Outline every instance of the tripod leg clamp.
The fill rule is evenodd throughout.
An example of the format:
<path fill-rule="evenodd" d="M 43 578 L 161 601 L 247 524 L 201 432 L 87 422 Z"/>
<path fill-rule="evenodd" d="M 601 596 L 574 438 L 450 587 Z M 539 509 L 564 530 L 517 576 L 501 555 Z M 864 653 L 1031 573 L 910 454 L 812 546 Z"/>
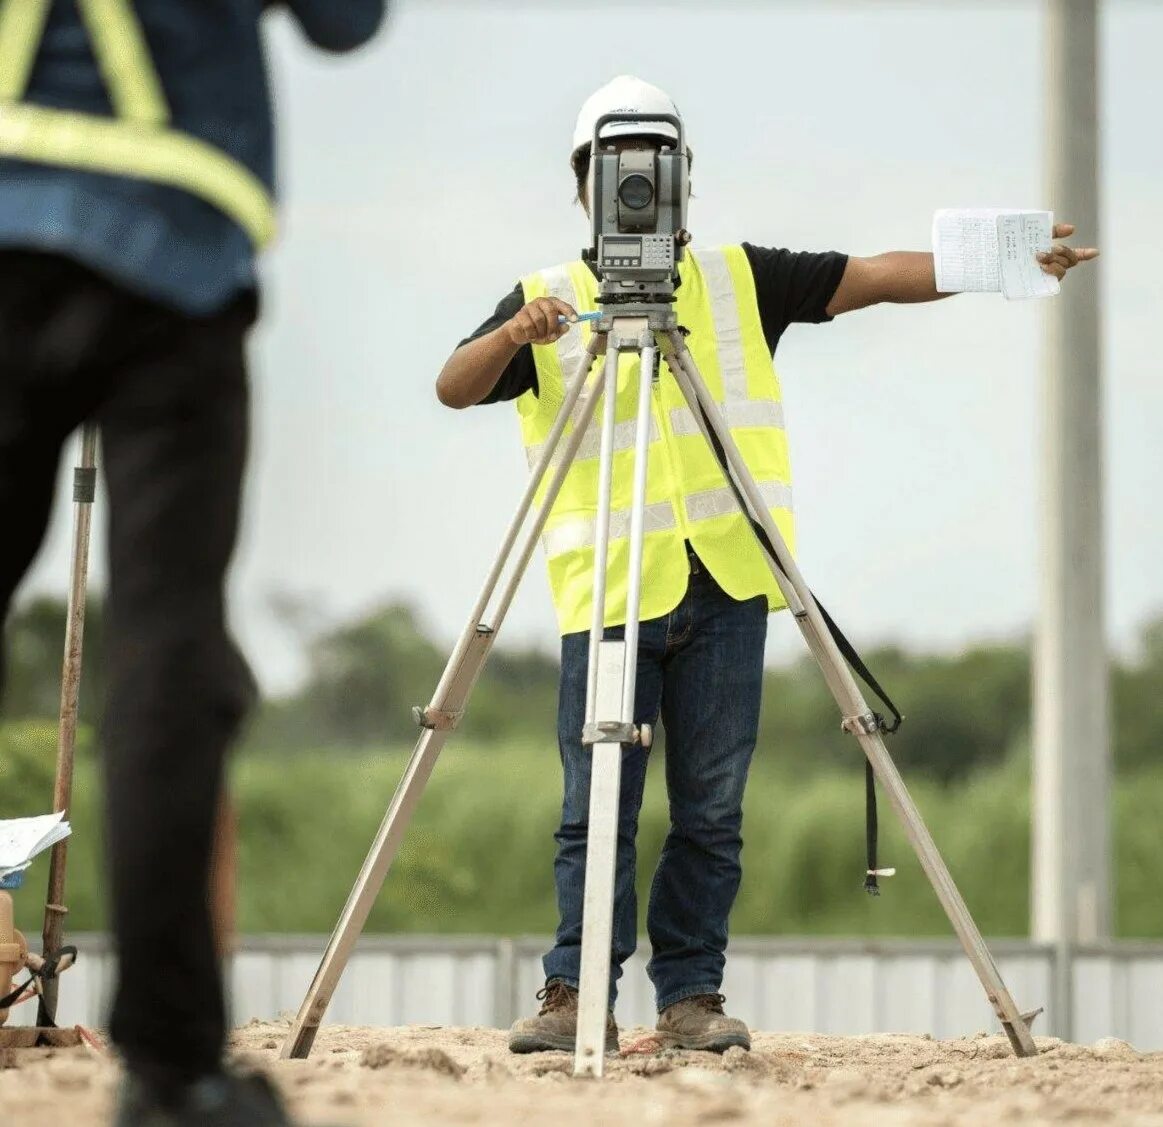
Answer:
<path fill-rule="evenodd" d="M 414 706 L 412 710 L 412 717 L 414 721 L 420 728 L 430 730 L 451 730 L 455 728 L 463 714 L 458 712 L 447 712 L 428 707 Z"/>
<path fill-rule="evenodd" d="M 854 735 L 864 734 L 871 735 L 875 734 L 881 730 L 881 723 L 879 717 L 871 711 L 861 715 L 843 718 L 841 729 Z"/>
<path fill-rule="evenodd" d="M 583 729 L 582 741 L 583 745 L 591 745 L 607 743 L 615 743 L 633 745 L 639 743 L 639 730 L 633 723 L 624 723 L 617 721 L 600 721 L 586 724 Z"/>

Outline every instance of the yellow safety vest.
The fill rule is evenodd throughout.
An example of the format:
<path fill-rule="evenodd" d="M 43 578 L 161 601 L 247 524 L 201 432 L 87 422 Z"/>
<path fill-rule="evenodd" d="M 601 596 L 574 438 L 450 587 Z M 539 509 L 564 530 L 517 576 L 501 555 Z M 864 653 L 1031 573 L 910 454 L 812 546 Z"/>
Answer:
<path fill-rule="evenodd" d="M 182 189 L 209 202 L 239 224 L 257 248 L 264 246 L 274 236 L 275 206 L 266 186 L 244 165 L 208 143 L 170 127 L 170 111 L 131 0 L 77 0 L 116 116 L 112 118 L 72 111 L 57 110 L 22 102 L 42 37 L 52 0 L 0 0 L 0 157 L 147 180 Z"/>
<path fill-rule="evenodd" d="M 669 613 L 682 600 L 690 573 L 683 541 L 689 541 L 724 591 L 739 601 L 764 593 L 773 611 L 786 605 L 718 463 L 665 362 L 652 395 L 641 619 L 653 619 Z M 679 323 L 690 331 L 686 342 L 789 546 L 794 546 L 790 466 L 779 382 L 762 330 L 751 268 L 742 246 L 688 252 L 681 265 L 676 310 Z M 547 523 L 543 538 L 551 586 L 562 634 L 590 628 L 601 407 L 600 402 Z M 625 623 L 638 356 L 624 353 L 619 365 L 606 618 L 607 626 Z M 581 363 L 591 329 L 581 324 L 553 345 L 533 346 L 539 386 L 516 400 L 529 464 L 536 460 L 564 397 L 564 384 Z M 547 294 L 565 301 L 582 313 L 596 309 L 597 281 L 584 263 L 578 261 L 534 273 L 521 281 L 526 302 Z"/>

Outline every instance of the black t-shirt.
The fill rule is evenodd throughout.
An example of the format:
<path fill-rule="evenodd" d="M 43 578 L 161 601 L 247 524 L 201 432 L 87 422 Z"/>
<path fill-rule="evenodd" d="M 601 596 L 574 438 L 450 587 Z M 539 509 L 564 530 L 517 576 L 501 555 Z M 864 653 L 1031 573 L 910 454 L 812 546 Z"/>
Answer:
<path fill-rule="evenodd" d="M 825 311 L 839 284 L 847 263 L 847 256 L 836 252 L 814 253 L 759 247 L 743 243 L 754 277 L 759 315 L 767 344 L 773 355 L 783 333 L 792 322 L 822 323 L 831 320 Z M 515 399 L 530 389 L 536 392 L 538 385 L 532 345 L 526 344 L 519 349 L 492 390 L 481 402 L 490 403 Z M 516 315 L 526 302 L 519 282 L 499 303 L 493 315 L 460 344 L 465 344 L 496 329 Z"/>

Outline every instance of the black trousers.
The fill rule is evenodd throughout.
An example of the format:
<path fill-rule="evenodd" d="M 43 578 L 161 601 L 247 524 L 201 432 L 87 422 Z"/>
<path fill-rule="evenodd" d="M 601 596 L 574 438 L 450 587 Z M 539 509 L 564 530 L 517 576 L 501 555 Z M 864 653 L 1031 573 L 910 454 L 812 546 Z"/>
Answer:
<path fill-rule="evenodd" d="M 6 618 L 12 595 L 43 541 L 63 442 L 84 419 L 96 418 L 101 429 L 101 461 L 109 494 L 108 695 L 102 738 L 105 821 L 119 976 L 110 1033 L 131 1066 L 164 1078 L 200 1075 L 218 1065 L 225 1029 L 223 992 L 208 908 L 208 865 L 225 752 L 253 697 L 253 680 L 227 632 L 222 588 L 236 538 L 248 427 L 248 392 L 243 344 L 254 315 L 254 298 L 247 296 L 212 318 L 192 319 L 136 296 L 63 257 L 19 251 L 0 251 L 0 622 Z"/>

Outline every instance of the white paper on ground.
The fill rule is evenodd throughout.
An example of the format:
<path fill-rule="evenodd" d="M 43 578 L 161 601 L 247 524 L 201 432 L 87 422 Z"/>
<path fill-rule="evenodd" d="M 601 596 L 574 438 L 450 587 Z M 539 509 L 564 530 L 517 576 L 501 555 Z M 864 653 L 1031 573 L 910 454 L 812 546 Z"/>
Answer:
<path fill-rule="evenodd" d="M 1052 295 L 1059 292 L 1057 280 L 1043 272 L 1036 258 L 1037 251 L 1049 249 L 1053 222 L 1052 212 L 1009 208 L 984 208 L 980 209 L 940 209 L 934 213 L 932 234 L 936 287 L 939 292 L 1001 292 L 1010 300 Z"/>
<path fill-rule="evenodd" d="M 0 821 L 0 877 L 11 871 L 26 868 L 34 857 L 71 834 L 69 822 L 63 821 L 64 812 L 49 815 Z"/>

